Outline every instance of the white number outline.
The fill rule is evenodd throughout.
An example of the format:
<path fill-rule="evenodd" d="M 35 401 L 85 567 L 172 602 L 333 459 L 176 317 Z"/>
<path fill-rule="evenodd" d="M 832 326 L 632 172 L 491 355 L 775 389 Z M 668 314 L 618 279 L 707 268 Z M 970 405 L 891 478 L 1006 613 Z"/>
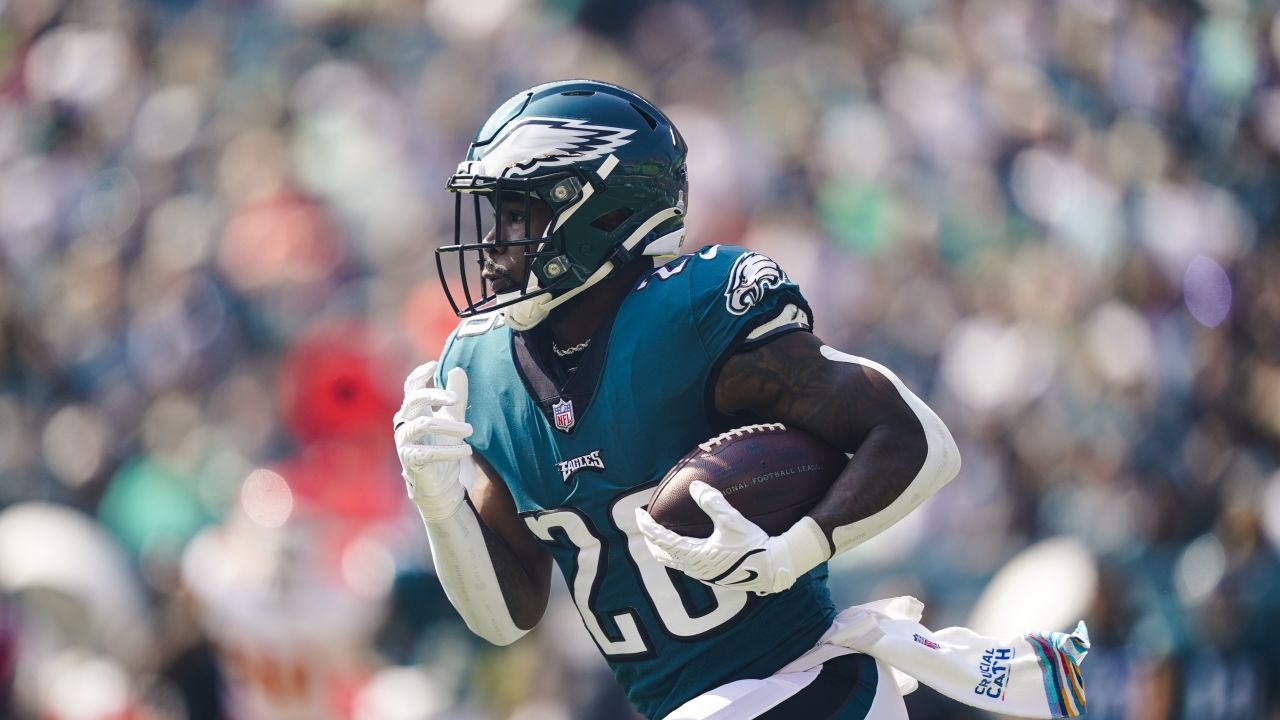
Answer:
<path fill-rule="evenodd" d="M 613 660 L 652 658 L 655 650 L 634 608 L 627 607 L 616 610 L 596 609 L 596 601 L 603 576 L 601 565 L 607 562 L 607 540 L 595 529 L 587 516 L 572 507 L 523 514 L 523 519 L 534 535 L 544 542 L 571 546 L 576 550 L 573 578 L 566 577 L 570 592 L 587 629 L 603 654 Z M 644 506 L 653 492 L 653 484 L 616 497 L 608 508 L 614 530 L 626 538 L 628 560 L 662 632 L 677 640 L 694 640 L 713 636 L 729 628 L 751 603 L 751 594 L 730 588 L 708 586 L 715 604 L 694 616 L 689 600 L 668 569 L 655 561 L 645 545 L 634 517 L 635 508 Z M 605 618 L 612 622 L 618 633 L 610 633 L 602 623 Z M 551 534 L 556 528 L 562 532 L 563 540 Z"/>
<path fill-rule="evenodd" d="M 505 317 L 501 312 L 494 311 L 464 319 L 459 325 L 455 334 L 455 338 L 461 338 L 482 335 L 494 329 L 505 325 Z"/>
<path fill-rule="evenodd" d="M 654 652 L 634 609 L 626 608 L 608 614 L 607 619 L 612 621 L 620 639 L 611 638 L 609 631 L 601 624 L 606 612 L 596 613 L 591 608 L 598 595 L 604 574 L 600 570 L 606 557 L 604 542 L 586 515 L 573 508 L 561 508 L 524 515 L 524 521 L 537 538 L 544 542 L 565 545 L 564 541 L 552 535 L 552 530 L 560 529 L 568 545 L 575 548 L 575 569 L 572 579 L 566 577 L 571 595 L 587 629 L 603 654 L 613 659 L 642 659 L 654 656 Z"/>
<path fill-rule="evenodd" d="M 649 285 L 652 280 L 664 281 L 684 271 L 688 267 L 688 262 L 696 256 L 705 259 L 712 259 L 718 254 L 719 245 L 712 245 L 699 251 L 682 255 L 655 269 L 636 287 L 636 291 L 642 290 Z"/>

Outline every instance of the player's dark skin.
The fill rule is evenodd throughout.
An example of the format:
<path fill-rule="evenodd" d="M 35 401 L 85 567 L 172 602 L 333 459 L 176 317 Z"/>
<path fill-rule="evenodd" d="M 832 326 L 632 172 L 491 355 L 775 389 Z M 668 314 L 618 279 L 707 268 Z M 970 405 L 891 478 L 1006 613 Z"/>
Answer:
<path fill-rule="evenodd" d="M 746 414 L 759 419 L 801 428 L 855 455 L 820 503 L 809 512 L 830 541 L 834 528 L 850 524 L 883 510 L 906 489 L 923 465 L 929 446 L 920 422 L 888 379 L 863 365 L 832 361 L 821 355 L 822 340 L 807 332 L 790 332 L 749 351 L 731 356 L 715 380 L 714 400 L 717 410 L 728 415 Z M 509 610 L 520 629 L 532 628 L 540 619 L 547 604 L 553 559 L 522 522 L 506 485 L 475 455 L 482 470 L 469 496 L 490 533 L 485 534 Z M 653 263 L 643 257 L 580 295 L 581 300 L 556 309 L 545 321 L 557 345 L 568 348 L 587 340 Z M 486 253 L 485 276 L 498 293 L 515 289 L 524 273 L 523 247 L 496 247 Z M 525 203 L 503 203 L 498 230 L 500 239 L 521 239 L 526 232 Z M 551 218 L 546 204 L 532 202 L 527 227 L 540 236 Z M 485 242 L 493 242 L 493 231 Z"/>

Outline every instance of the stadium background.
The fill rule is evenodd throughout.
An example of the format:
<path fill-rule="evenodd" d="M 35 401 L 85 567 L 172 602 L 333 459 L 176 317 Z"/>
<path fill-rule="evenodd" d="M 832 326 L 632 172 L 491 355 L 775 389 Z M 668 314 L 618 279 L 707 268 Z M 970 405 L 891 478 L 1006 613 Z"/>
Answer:
<path fill-rule="evenodd" d="M 435 354 L 454 321 L 439 291 L 431 250 L 451 236 L 452 204 L 441 190 L 476 126 L 509 93 L 539 81 L 584 75 L 628 85 L 666 108 L 691 144 L 691 244 L 740 243 L 774 256 L 808 293 L 824 340 L 893 368 L 948 421 L 965 457 L 960 477 L 889 535 L 834 562 L 832 584 L 842 604 L 909 592 L 926 600 L 932 626 L 971 622 L 986 627 L 1090 624 L 1095 647 L 1084 667 L 1092 718 L 1280 718 L 1280 471 L 1280 22 L 1275 1 L 965 0 L 688 2 L 375 0 L 0 0 L 0 689 L 0 715 L 36 718 L 623 718 L 616 690 L 563 596 L 538 631 L 509 650 L 488 649 L 469 637 L 430 579 L 423 532 L 403 497 L 388 426 L 405 372 Z M 914 718 L 974 717 L 923 690 L 910 698 Z"/>

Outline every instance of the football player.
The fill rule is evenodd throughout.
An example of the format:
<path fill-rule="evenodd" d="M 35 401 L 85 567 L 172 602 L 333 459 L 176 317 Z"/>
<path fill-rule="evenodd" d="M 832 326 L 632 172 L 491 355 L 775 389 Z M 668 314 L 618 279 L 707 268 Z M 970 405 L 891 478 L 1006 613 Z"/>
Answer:
<path fill-rule="evenodd" d="M 563 574 L 585 625 L 636 708 L 648 718 L 905 717 L 903 700 L 885 665 L 866 655 L 820 643 L 837 615 L 827 588 L 826 561 L 886 529 L 947 483 L 959 471 L 959 453 L 944 423 L 888 369 L 828 346 L 812 332 L 812 314 L 799 288 L 772 259 L 737 247 L 709 246 L 681 256 L 687 198 L 686 143 L 660 109 L 627 89 L 596 81 L 574 80 L 539 85 L 510 98 L 483 124 L 447 187 L 456 194 L 455 243 L 437 250 L 437 265 L 449 300 L 462 320 L 438 360 L 417 368 L 406 380 L 404 404 L 395 419 L 395 437 L 409 491 L 425 523 L 439 580 L 472 631 L 497 644 L 513 643 L 537 623 L 545 610 L 553 562 Z M 725 430 L 755 422 L 779 422 L 806 430 L 853 456 L 822 501 L 785 533 L 770 537 L 707 485 L 695 483 L 690 493 L 716 524 L 709 539 L 683 538 L 655 523 L 643 509 L 656 483 L 688 450 Z M 821 651 L 821 662 L 794 662 Z M 653 256 L 676 256 L 657 268 Z"/>

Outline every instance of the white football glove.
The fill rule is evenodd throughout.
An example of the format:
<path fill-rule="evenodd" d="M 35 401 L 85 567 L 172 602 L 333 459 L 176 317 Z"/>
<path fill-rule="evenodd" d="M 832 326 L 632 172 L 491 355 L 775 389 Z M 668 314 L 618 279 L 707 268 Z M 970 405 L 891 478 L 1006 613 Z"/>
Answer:
<path fill-rule="evenodd" d="M 402 406 L 394 417 L 394 433 L 396 446 L 409 496 L 419 508 L 424 520 L 440 520 L 452 516 L 465 501 L 466 492 L 460 480 L 460 461 L 472 454 L 472 447 L 463 441 L 473 433 L 472 426 L 464 421 L 468 390 L 468 379 L 462 367 L 449 370 L 445 389 L 433 386 L 439 362 L 431 361 L 416 368 L 404 382 L 405 398 Z"/>
<path fill-rule="evenodd" d="M 822 530 L 811 517 L 805 516 L 782 535 L 771 536 L 732 507 L 718 489 L 700 481 L 690 483 L 690 494 L 701 509 L 711 517 L 714 529 L 709 538 L 701 539 L 678 535 L 658 523 L 642 507 L 636 510 L 637 522 L 650 552 L 660 564 L 683 572 L 697 579 L 724 587 L 754 592 L 759 595 L 781 592 L 791 587 L 799 577 L 831 557 L 830 545 Z"/>

